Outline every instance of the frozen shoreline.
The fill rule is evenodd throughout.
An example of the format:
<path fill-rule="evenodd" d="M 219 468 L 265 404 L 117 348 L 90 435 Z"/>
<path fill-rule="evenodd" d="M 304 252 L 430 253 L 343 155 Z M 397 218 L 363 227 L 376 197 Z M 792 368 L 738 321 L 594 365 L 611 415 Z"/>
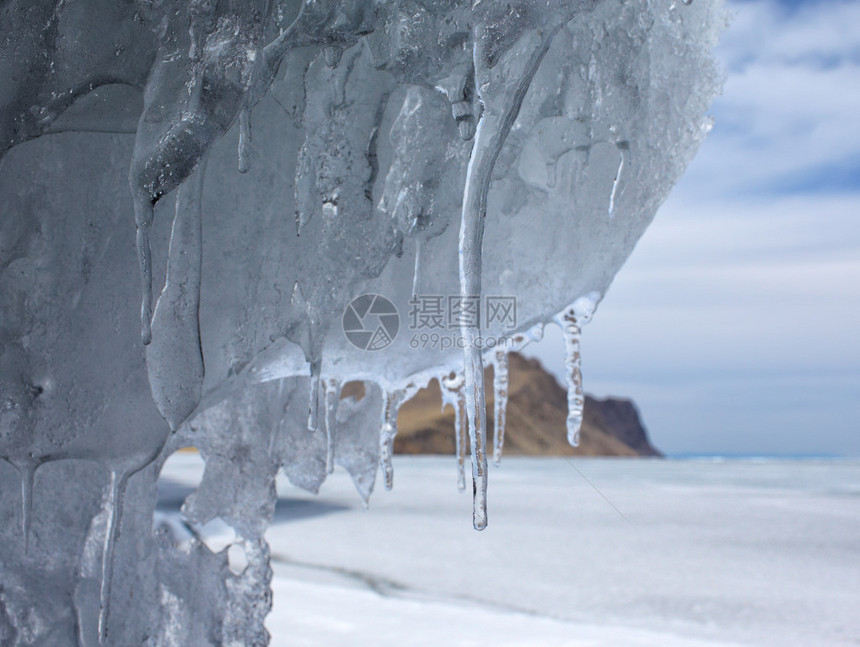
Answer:
<path fill-rule="evenodd" d="M 711 644 L 780 645 L 850 645 L 860 633 L 860 558 L 860 461 L 666 461 L 609 459 L 506 459 L 490 475 L 490 527 L 481 534 L 470 529 L 470 497 L 456 492 L 454 463 L 447 457 L 399 457 L 395 458 L 395 490 L 375 493 L 366 512 L 347 475 L 338 470 L 315 496 L 279 482 L 280 500 L 267 537 L 272 547 L 275 607 L 267 622 L 275 645 L 469 645 L 484 642 L 508 645 L 688 645 Z M 193 458 L 179 457 L 164 475 L 176 481 L 194 480 Z"/>

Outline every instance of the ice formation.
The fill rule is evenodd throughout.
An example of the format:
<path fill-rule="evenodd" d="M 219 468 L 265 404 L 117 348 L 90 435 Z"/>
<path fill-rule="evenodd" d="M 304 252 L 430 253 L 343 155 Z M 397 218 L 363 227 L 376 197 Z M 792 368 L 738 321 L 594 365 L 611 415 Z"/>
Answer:
<path fill-rule="evenodd" d="M 487 525 L 487 417 L 483 363 L 494 365 L 494 461 L 501 459 L 507 386 L 506 353 L 539 337 L 546 322 L 562 325 L 567 341 L 570 440 L 576 442 L 582 403 L 579 335 L 613 278 L 709 129 L 704 113 L 718 83 L 710 53 L 723 20 L 719 3 L 639 0 L 311 0 L 228 2 L 212 0 L 8 1 L 0 9 L 0 342 L 0 473 L 3 485 L 0 568 L 0 642 L 4 645 L 264 645 L 269 637 L 262 623 L 271 605 L 266 527 L 275 507 L 277 474 L 315 492 L 337 463 L 348 471 L 366 502 L 380 467 L 386 487 L 392 487 L 398 406 L 435 377 L 456 414 L 458 485 L 466 487 L 465 454 L 471 448 L 475 528 Z M 153 518 L 158 472 L 172 452 L 195 446 L 207 464 L 202 484 L 184 502 L 182 527 Z M 345 334 L 345 308 L 358 297 L 358 319 L 378 317 L 364 347 Z M 231 543 L 214 550 L 200 529 L 216 521 L 233 529 Z M 381 295 L 400 314 L 399 330 L 388 328 L 392 312 L 361 307 L 363 295 Z M 490 317 L 490 299 L 515 299 L 514 316 Z M 407 314 L 425 302 L 447 305 L 447 317 Z"/>
<path fill-rule="evenodd" d="M 508 394 L 508 356 L 505 350 L 497 350 L 493 359 L 494 379 L 493 385 L 494 393 L 494 461 L 495 466 L 500 465 L 504 443 L 506 414 Z"/>

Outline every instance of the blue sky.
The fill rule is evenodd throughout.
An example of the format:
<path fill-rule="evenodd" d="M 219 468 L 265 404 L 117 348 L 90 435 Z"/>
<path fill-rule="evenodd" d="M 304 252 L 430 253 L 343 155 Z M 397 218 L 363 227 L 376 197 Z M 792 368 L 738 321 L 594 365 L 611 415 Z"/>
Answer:
<path fill-rule="evenodd" d="M 616 279 L 592 323 L 584 330 L 583 369 L 587 392 L 622 395 L 635 399 L 657 446 L 669 453 L 808 454 L 860 455 L 860 157 L 860 2 L 747 0 L 727 3 L 733 19 L 716 52 L 727 77 L 723 92 L 710 109 L 716 125 L 693 163 Z M 553 371 L 561 375 L 561 336 L 551 328 L 544 343 L 532 351 Z"/>

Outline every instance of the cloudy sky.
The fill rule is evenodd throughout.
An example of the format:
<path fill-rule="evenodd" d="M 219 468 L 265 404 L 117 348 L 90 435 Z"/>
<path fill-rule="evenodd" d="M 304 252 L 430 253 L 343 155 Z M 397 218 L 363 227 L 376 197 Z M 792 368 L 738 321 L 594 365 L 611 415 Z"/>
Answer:
<path fill-rule="evenodd" d="M 734 19 L 716 52 L 727 76 L 724 91 L 712 106 L 715 128 L 605 298 L 594 321 L 584 330 L 583 367 L 587 392 L 630 396 L 637 402 L 656 445 L 668 453 L 860 455 L 860 76 L 860 1 L 736 0 L 728 4 Z M 561 373 L 561 336 L 553 329 L 536 353 L 554 372 Z"/>

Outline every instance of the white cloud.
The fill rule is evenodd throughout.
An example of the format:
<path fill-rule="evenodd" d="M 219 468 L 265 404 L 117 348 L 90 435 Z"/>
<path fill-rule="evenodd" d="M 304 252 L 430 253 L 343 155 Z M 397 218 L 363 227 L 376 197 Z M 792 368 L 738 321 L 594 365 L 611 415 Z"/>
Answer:
<path fill-rule="evenodd" d="M 745 2 L 729 2 L 730 10 L 734 17 L 730 28 L 722 38 L 718 53 L 729 66 L 730 72 L 737 73 L 752 61 L 767 65 L 780 64 L 827 64 L 835 60 L 856 60 L 860 55 L 860 44 L 857 37 L 857 26 L 860 22 L 860 5 L 855 2 L 804 2 L 795 7 L 772 1 Z"/>
<path fill-rule="evenodd" d="M 717 54 L 729 72 L 723 95 L 712 106 L 717 125 L 703 148 L 703 153 L 691 169 L 687 187 L 707 197 L 724 196 L 728 193 L 771 193 L 803 175 L 847 163 L 860 164 L 860 130 L 856 126 L 860 97 L 860 40 L 856 35 L 856 26 L 860 24 L 860 3 L 822 2 L 803 5 L 793 11 L 773 2 L 737 2 L 730 5 L 736 13 L 733 24 L 726 32 Z"/>
<path fill-rule="evenodd" d="M 771 213 L 757 219 L 754 207 L 720 219 L 718 212 L 691 219 L 684 208 L 662 212 L 610 290 L 593 323 L 584 332 L 585 359 L 602 378 L 633 375 L 657 381 L 680 375 L 711 375 L 715 373 L 767 373 L 860 372 L 860 235 L 844 236 L 840 222 L 860 212 L 860 200 L 834 199 L 831 211 L 842 216 L 827 218 L 806 210 L 806 201 L 793 199 L 773 203 Z M 554 370 L 561 373 L 560 346 L 544 356 Z M 823 226 L 812 235 L 807 233 L 817 218 Z"/>
<path fill-rule="evenodd" d="M 636 251 L 632 263 L 624 271 L 635 269 L 637 273 L 663 269 L 671 271 L 703 265 L 721 267 L 732 264 L 767 263 L 792 263 L 816 260 L 857 259 L 860 255 L 860 197 L 852 194 L 832 195 L 794 195 L 752 199 L 697 200 L 695 195 L 688 191 L 685 195 L 674 194 L 664 206 Z"/>

